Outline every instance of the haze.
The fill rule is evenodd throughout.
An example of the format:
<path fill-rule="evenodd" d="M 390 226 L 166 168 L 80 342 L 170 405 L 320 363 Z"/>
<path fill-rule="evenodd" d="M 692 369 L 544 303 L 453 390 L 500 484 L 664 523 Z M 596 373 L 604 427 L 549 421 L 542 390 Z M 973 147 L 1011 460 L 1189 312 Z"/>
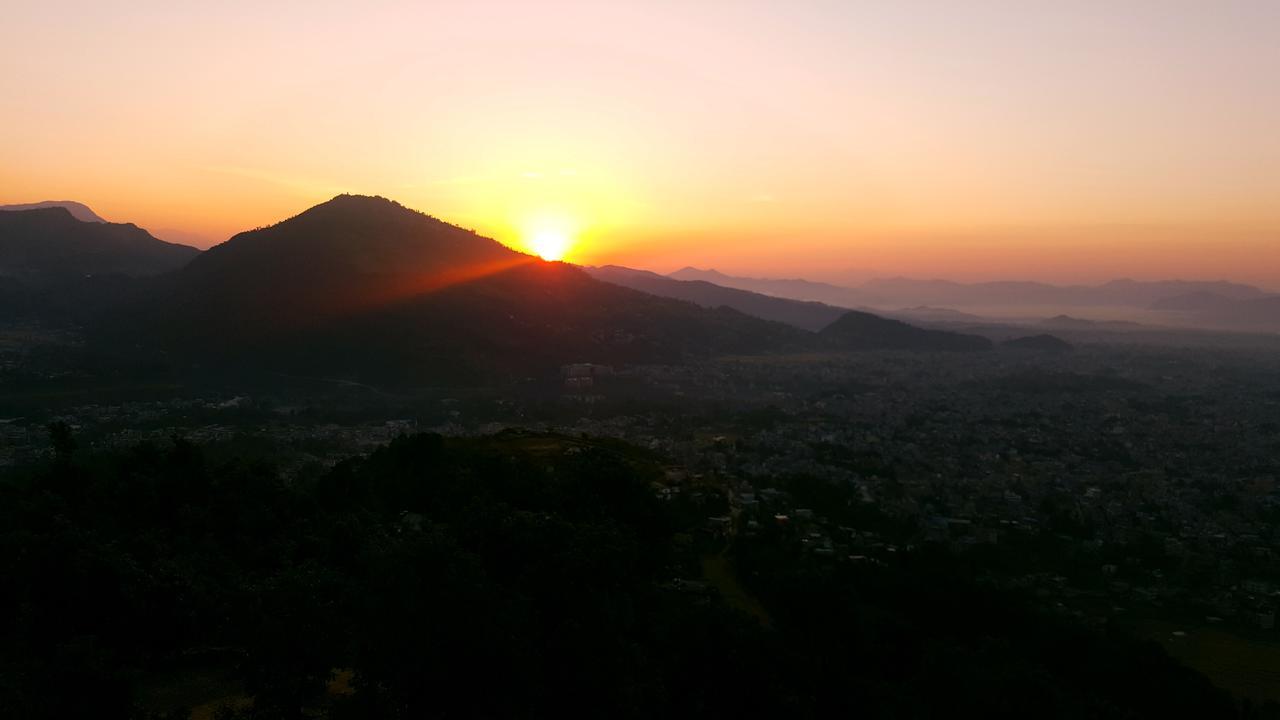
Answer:
<path fill-rule="evenodd" d="M 1231 279 L 1280 287 L 1280 4 L 1273 2 L 1135 2 L 666 3 L 476 3 L 427 6 L 420 3 L 10 3 L 0 27 L 0 203 L 74 198 L 114 221 L 135 222 L 168 239 L 207 246 L 347 191 L 386 195 L 519 247 L 546 231 L 573 237 L 567 260 L 669 271 L 690 263 L 740 274 L 834 277 L 848 270 L 957 279 L 1103 280 L 1113 277 Z"/>

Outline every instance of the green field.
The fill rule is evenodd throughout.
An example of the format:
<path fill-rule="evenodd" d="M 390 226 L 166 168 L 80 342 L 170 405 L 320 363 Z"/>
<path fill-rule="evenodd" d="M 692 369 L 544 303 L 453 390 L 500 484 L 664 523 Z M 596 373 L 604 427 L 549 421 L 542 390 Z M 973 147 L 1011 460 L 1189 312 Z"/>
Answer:
<path fill-rule="evenodd" d="M 1140 636 L 1159 642 L 1169 654 L 1209 677 L 1213 683 L 1243 699 L 1280 702 L 1280 642 L 1242 637 L 1215 626 L 1183 626 L 1160 620 L 1145 620 L 1136 624 L 1134 629 Z M 1183 631 L 1183 636 L 1173 635 Z"/>

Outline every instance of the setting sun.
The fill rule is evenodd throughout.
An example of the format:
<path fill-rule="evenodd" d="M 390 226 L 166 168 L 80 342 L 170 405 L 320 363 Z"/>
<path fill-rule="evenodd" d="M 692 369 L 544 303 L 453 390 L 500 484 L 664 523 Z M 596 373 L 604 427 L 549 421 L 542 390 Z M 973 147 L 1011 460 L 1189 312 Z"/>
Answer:
<path fill-rule="evenodd" d="M 563 258 L 569 246 L 569 238 L 565 233 L 558 231 L 544 230 L 533 235 L 528 242 L 530 249 L 544 260 L 551 261 L 558 261 Z"/>
<path fill-rule="evenodd" d="M 515 224 L 517 237 L 521 238 L 518 243 L 526 251 L 534 254 L 548 261 L 558 261 L 563 260 L 576 243 L 580 233 L 581 225 L 577 218 L 560 208 L 545 207 L 539 210 L 522 213 L 523 220 Z"/>

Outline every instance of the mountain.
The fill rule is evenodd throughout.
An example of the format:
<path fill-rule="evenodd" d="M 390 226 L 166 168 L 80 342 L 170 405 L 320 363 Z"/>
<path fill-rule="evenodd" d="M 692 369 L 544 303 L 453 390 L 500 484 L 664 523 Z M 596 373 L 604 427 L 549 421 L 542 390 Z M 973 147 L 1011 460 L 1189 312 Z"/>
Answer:
<path fill-rule="evenodd" d="M 0 211 L 20 211 L 58 207 L 65 209 L 78 220 L 85 222 L 107 223 L 107 221 L 100 217 L 87 206 L 81 203 L 73 201 L 44 201 L 35 203 L 0 205 Z"/>
<path fill-rule="evenodd" d="M 88 276 L 113 275 L 139 277 L 161 274 L 181 267 L 200 254 L 197 249 L 161 241 L 135 225 L 99 222 L 86 222 L 76 219 L 68 209 L 60 206 L 36 209 L 0 212 L 0 275 L 34 286 L 63 282 Z"/>
<path fill-rule="evenodd" d="M 690 266 L 669 274 L 672 279 L 687 281 L 702 281 L 725 287 L 729 287 L 772 296 L 807 301 L 819 302 L 843 308 L 858 308 L 884 304 L 880 298 L 853 288 L 800 279 L 747 278 L 726 275 L 715 270 L 701 270 Z"/>
<path fill-rule="evenodd" d="M 200 255 L 180 271 L 160 278 L 151 294 L 100 325 L 98 338 L 122 348 L 144 347 L 183 366 L 352 379 L 379 385 L 446 385 L 507 379 L 557 377 L 560 366 L 571 363 L 669 364 L 726 354 L 880 349 L 963 350 L 991 347 L 986 339 L 928 330 L 862 313 L 841 314 L 818 334 L 746 314 L 723 303 L 713 308 L 605 282 L 572 265 L 544 261 L 383 198 L 342 195 L 273 226 L 242 233 Z M 694 284 L 692 290 L 673 280 L 617 268 L 605 270 L 614 277 L 661 292 L 675 292 L 711 304 L 731 295 L 735 304 L 814 326 L 839 310 Z"/>
<path fill-rule="evenodd" d="M 948 308 L 940 308 L 925 306 L 919 306 L 882 313 L 886 316 L 904 320 L 925 323 L 970 323 L 989 322 L 986 318 Z"/>
<path fill-rule="evenodd" d="M 1075 348 L 1069 343 L 1055 336 L 1046 334 L 1022 337 L 1005 341 L 1002 346 L 1011 349 L 1053 353 L 1069 352 Z"/>
<path fill-rule="evenodd" d="M 856 311 L 849 311 L 818 334 L 829 348 L 844 350 L 863 350 L 884 349 L 922 351 L 974 351 L 987 350 L 992 347 L 992 342 L 983 337 L 936 330 L 922 329 L 897 320 L 883 318 L 872 314 Z"/>
<path fill-rule="evenodd" d="M 784 323 L 815 332 L 827 326 L 844 314 L 846 310 L 821 303 L 792 300 L 723 286 L 700 280 L 678 280 L 651 272 L 610 265 L 601 267 L 583 268 L 596 279 L 659 296 L 680 299 L 710 308 L 727 307 L 752 316 Z"/>
<path fill-rule="evenodd" d="M 110 330 L 140 342 L 156 339 L 171 356 L 199 363 L 226 362 L 254 368 L 361 378 L 373 382 L 429 383 L 466 381 L 495 377 L 547 376 L 566 363 L 665 363 L 721 353 L 747 353 L 807 346 L 811 336 L 788 326 L 757 319 L 726 308 L 710 310 L 688 302 L 658 297 L 596 280 L 578 268 L 524 255 L 491 240 L 382 198 L 342 195 L 270 227 L 242 233 L 201 255 L 166 282 L 163 294 L 134 309 Z"/>
<path fill-rule="evenodd" d="M 673 273 L 668 277 L 688 281 L 697 280 L 779 297 L 818 302 L 854 309 L 870 309 L 909 319 L 932 320 L 893 309 L 912 306 L 960 308 L 1003 308 L 1056 307 L 1061 308 L 1107 306 L 1145 309 L 1164 300 L 1195 293 L 1214 294 L 1233 300 L 1259 299 L 1266 296 L 1265 292 L 1253 286 L 1223 281 L 1140 281 L 1121 279 L 1097 285 L 1054 285 L 1040 282 L 1006 281 L 963 283 L 938 279 L 886 278 L 872 279 L 854 288 L 800 279 L 749 278 L 732 276 L 716 271 L 687 267 Z"/>
<path fill-rule="evenodd" d="M 1063 286 L 1037 282 L 1003 281 L 966 284 L 943 280 L 917 280 L 905 278 L 871 280 L 860 288 L 863 292 L 901 302 L 968 307 L 1069 306 L 1105 306 L 1145 308 L 1164 299 L 1195 292 L 1214 293 L 1233 299 L 1261 298 L 1265 293 L 1256 287 L 1221 281 L 1153 281 L 1116 280 L 1098 285 L 1073 285 Z"/>
<path fill-rule="evenodd" d="M 1125 305 L 1135 307 L 1146 307 L 1165 299 L 1192 294 L 1199 295 L 1216 295 L 1235 300 L 1246 300 L 1264 297 L 1267 293 L 1254 286 L 1226 281 L 1187 281 L 1181 280 L 1159 281 L 1137 281 L 1122 278 L 1097 286 L 1093 290 L 1100 304 Z"/>
<path fill-rule="evenodd" d="M 1151 310 L 1171 312 L 1204 312 L 1221 310 L 1238 301 L 1230 297 L 1209 291 L 1197 291 L 1190 293 L 1177 295 L 1160 299 L 1149 306 Z"/>
<path fill-rule="evenodd" d="M 1139 323 L 1124 321 L 1101 321 L 1078 318 L 1066 315 L 1059 315 L 1041 321 L 1037 324 L 1047 327 L 1065 330 L 1134 330 L 1144 327 Z"/>

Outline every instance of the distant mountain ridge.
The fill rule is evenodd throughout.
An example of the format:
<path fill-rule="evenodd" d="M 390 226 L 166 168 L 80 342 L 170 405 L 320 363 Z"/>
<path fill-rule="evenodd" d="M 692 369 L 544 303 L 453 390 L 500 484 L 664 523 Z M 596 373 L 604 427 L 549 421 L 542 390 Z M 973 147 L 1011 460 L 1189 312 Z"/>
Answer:
<path fill-rule="evenodd" d="M 816 332 L 829 325 L 843 315 L 847 310 L 817 302 L 794 300 L 723 286 L 700 280 L 679 280 L 651 272 L 611 265 L 584 268 L 589 274 L 597 279 L 655 295 L 685 300 L 709 308 L 728 307 L 743 313 Z"/>
<path fill-rule="evenodd" d="M 820 302 L 839 307 L 851 309 L 884 304 L 882 299 L 853 288 L 801 279 L 748 278 L 727 275 L 713 269 L 703 270 L 691 267 L 686 267 L 667 275 L 674 279 L 688 281 L 702 281 L 714 284 L 773 296 L 805 301 Z"/>
<path fill-rule="evenodd" d="M 156 275 L 178 269 L 201 253 L 196 249 L 159 240 L 135 225 L 80 221 L 65 207 L 55 207 L 0 212 L 0 275 L 31 285 L 42 285 L 95 275 L 119 275 L 133 277 Z"/>
<path fill-rule="evenodd" d="M 862 286 L 861 290 L 885 297 L 907 299 L 929 305 L 987 306 L 1012 305 L 1115 306 L 1145 308 L 1163 298 L 1194 292 L 1211 292 L 1235 299 L 1243 299 L 1264 296 L 1264 292 L 1256 287 L 1224 281 L 1136 281 L 1127 279 L 1115 280 L 1097 285 L 1054 285 L 1040 282 L 1002 281 L 966 284 L 942 280 L 919 280 L 896 278 L 873 280 Z"/>
<path fill-rule="evenodd" d="M 797 299 L 817 300 L 844 307 L 867 306 L 882 309 L 907 306 L 953 307 L 1028 306 L 1119 306 L 1145 309 L 1162 300 L 1191 293 L 1210 293 L 1233 300 L 1245 300 L 1265 297 L 1267 293 L 1254 286 L 1226 281 L 1142 281 L 1119 279 L 1096 285 L 1059 285 L 1030 281 L 1006 281 L 965 283 L 936 279 L 886 278 L 874 279 L 855 287 L 845 287 L 797 279 L 746 278 L 727 275 L 715 270 L 704 270 L 688 267 L 672 273 L 670 277 L 687 280 L 702 280 L 716 284 Z"/>
<path fill-rule="evenodd" d="M 1060 315 L 1042 320 L 1039 324 L 1043 326 L 1065 330 L 1089 330 L 1094 329 L 1129 330 L 1142 328 L 1142 324 L 1126 321 L 1098 320 L 1083 319 L 1065 315 Z"/>
<path fill-rule="evenodd" d="M 83 222 L 91 222 L 104 223 L 108 222 L 84 204 L 76 201 L 62 200 L 64 201 L 44 201 L 33 203 L 0 205 L 0 211 L 19 211 L 57 207 L 65 209 L 75 218 Z"/>
<path fill-rule="evenodd" d="M 937 308 L 926 306 L 918 306 L 883 312 L 886 316 L 913 322 L 932 323 L 969 323 L 986 322 L 987 319 L 980 316 L 947 308 Z"/>

